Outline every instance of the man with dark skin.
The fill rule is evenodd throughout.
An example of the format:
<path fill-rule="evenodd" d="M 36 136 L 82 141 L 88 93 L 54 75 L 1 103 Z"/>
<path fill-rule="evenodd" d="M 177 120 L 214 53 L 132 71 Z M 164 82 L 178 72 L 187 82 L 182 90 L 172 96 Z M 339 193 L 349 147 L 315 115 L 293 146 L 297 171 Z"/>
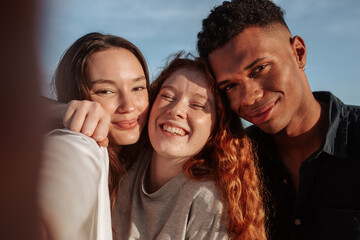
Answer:
<path fill-rule="evenodd" d="M 292 36 L 284 20 L 282 10 L 269 0 L 235 0 L 223 4 L 213 9 L 209 16 L 203 20 L 202 30 L 198 35 L 198 50 L 201 56 L 207 58 L 214 72 L 220 91 L 226 95 L 232 110 L 242 118 L 254 124 L 247 130 L 256 147 L 260 166 L 263 172 L 264 196 L 268 205 L 268 217 L 269 239 L 360 239 L 360 173 L 360 107 L 345 105 L 331 93 L 325 92 L 312 93 L 304 70 L 306 63 L 306 48 L 304 40 L 299 36 Z"/>

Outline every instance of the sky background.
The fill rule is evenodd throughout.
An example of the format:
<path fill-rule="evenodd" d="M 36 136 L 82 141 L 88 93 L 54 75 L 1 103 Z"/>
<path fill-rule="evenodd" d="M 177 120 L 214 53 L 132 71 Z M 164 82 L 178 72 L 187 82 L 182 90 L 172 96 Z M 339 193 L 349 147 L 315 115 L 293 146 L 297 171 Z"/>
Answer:
<path fill-rule="evenodd" d="M 39 55 L 43 79 L 43 95 L 52 96 L 49 85 L 57 64 L 62 54 L 76 39 L 89 32 L 96 31 L 107 34 L 119 35 L 133 42 L 143 53 L 148 63 L 151 79 L 155 78 L 164 64 L 168 56 L 181 50 L 196 53 L 196 46 L 197 34 L 201 29 L 201 20 L 207 16 L 212 8 L 223 2 L 218 0 L 76 0 L 44 0 L 39 12 Z M 356 0 L 279 0 L 275 1 L 285 11 L 285 19 L 293 35 L 300 35 L 305 41 L 307 48 L 307 62 L 306 71 L 312 90 L 331 91 L 347 104 L 360 105 L 360 83 L 359 79 L 360 61 L 360 1 Z"/>

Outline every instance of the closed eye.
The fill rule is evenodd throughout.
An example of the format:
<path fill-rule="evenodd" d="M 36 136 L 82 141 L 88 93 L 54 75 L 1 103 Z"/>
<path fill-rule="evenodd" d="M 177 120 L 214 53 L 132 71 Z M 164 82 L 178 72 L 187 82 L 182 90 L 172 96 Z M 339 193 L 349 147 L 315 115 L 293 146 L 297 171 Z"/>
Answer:
<path fill-rule="evenodd" d="M 163 95 L 162 93 L 161 98 L 167 101 L 172 102 L 175 100 L 173 96 L 168 95 L 164 94 Z"/>
<path fill-rule="evenodd" d="M 190 107 L 196 110 L 204 110 L 205 108 L 205 106 L 201 104 L 190 104 Z"/>

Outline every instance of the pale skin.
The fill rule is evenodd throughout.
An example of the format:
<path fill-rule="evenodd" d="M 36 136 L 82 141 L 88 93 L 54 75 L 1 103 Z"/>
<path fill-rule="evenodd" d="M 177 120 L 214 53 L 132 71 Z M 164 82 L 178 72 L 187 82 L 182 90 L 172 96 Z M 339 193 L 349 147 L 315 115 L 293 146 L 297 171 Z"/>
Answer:
<path fill-rule="evenodd" d="M 88 60 L 88 66 L 86 70 L 86 77 L 90 84 L 90 97 L 92 101 L 99 103 L 106 113 L 110 114 L 109 137 L 112 143 L 120 146 L 125 145 L 133 144 L 137 142 L 146 123 L 149 104 L 148 99 L 147 84 L 144 72 L 140 63 L 137 59 L 130 51 L 120 48 L 114 48 L 103 51 L 93 53 Z M 91 122 L 85 122 L 82 128 L 86 131 Z M 100 118 L 102 122 L 105 118 Z M 91 131 L 86 133 L 90 135 Z"/>
<path fill-rule="evenodd" d="M 204 74 L 198 70 L 184 68 L 176 71 L 164 82 L 156 99 L 151 110 L 148 126 L 150 141 L 154 149 L 148 177 L 149 179 L 148 191 L 153 192 L 157 190 L 178 174 L 182 172 L 184 163 L 190 158 L 199 152 L 207 142 L 211 134 L 215 120 L 215 102 L 213 94 L 208 88 L 207 82 Z"/>
<path fill-rule="evenodd" d="M 265 132 L 272 136 L 281 159 L 287 168 L 293 180 L 294 187 L 298 192 L 299 176 L 299 170 L 301 163 L 321 147 L 327 128 L 327 118 L 319 102 L 313 96 L 307 78 L 303 69 L 306 63 L 306 47 L 302 38 L 298 36 L 292 37 L 286 27 L 275 25 L 267 28 L 251 27 L 246 29 L 220 48 L 213 51 L 209 56 L 210 65 L 214 71 L 219 88 L 225 91 L 229 99 L 232 110 L 240 116 L 256 125 Z"/>
<path fill-rule="evenodd" d="M 150 115 L 148 125 L 150 141 L 154 149 L 150 166 L 148 178 L 148 192 L 154 192 L 160 188 L 177 175 L 182 172 L 183 166 L 186 161 L 200 151 L 207 142 L 211 134 L 215 120 L 215 102 L 214 97 L 208 87 L 204 73 L 197 70 L 184 68 L 176 71 L 165 81 L 154 103 Z M 78 100 L 80 111 L 86 111 L 89 109 L 80 109 L 89 102 L 83 103 Z M 99 111 L 93 119 L 101 119 L 102 111 Z M 83 118 L 79 118 L 80 126 Z M 91 120 L 85 118 L 87 122 Z"/>
<path fill-rule="evenodd" d="M 118 48 L 112 48 L 107 50 L 94 53 L 90 56 L 87 69 L 85 74 L 87 79 L 90 83 L 90 96 L 92 101 L 80 101 L 74 100 L 65 105 L 58 106 L 58 112 L 63 113 L 63 123 L 65 127 L 73 131 L 80 132 L 95 139 L 102 146 L 108 146 L 108 134 L 114 144 L 119 146 L 132 144 L 136 143 L 146 122 L 148 109 L 149 106 L 145 75 L 140 63 L 134 55 L 126 49 Z"/>

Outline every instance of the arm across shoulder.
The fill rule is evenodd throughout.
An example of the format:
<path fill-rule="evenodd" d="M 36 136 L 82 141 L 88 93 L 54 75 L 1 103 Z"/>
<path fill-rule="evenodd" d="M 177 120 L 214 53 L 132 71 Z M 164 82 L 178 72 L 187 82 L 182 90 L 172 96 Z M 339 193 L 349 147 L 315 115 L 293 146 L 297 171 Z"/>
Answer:
<path fill-rule="evenodd" d="M 104 213 L 96 213 L 102 209 L 105 211 L 105 217 L 110 219 L 107 182 L 109 161 L 107 149 L 97 145 L 96 141 L 80 133 L 59 129 L 51 132 L 45 136 L 43 146 L 42 162 L 40 172 L 39 202 L 45 220 L 49 226 L 50 230 L 57 236 L 55 239 L 93 239 L 91 231 L 93 224 L 97 222 L 96 216 Z"/>

